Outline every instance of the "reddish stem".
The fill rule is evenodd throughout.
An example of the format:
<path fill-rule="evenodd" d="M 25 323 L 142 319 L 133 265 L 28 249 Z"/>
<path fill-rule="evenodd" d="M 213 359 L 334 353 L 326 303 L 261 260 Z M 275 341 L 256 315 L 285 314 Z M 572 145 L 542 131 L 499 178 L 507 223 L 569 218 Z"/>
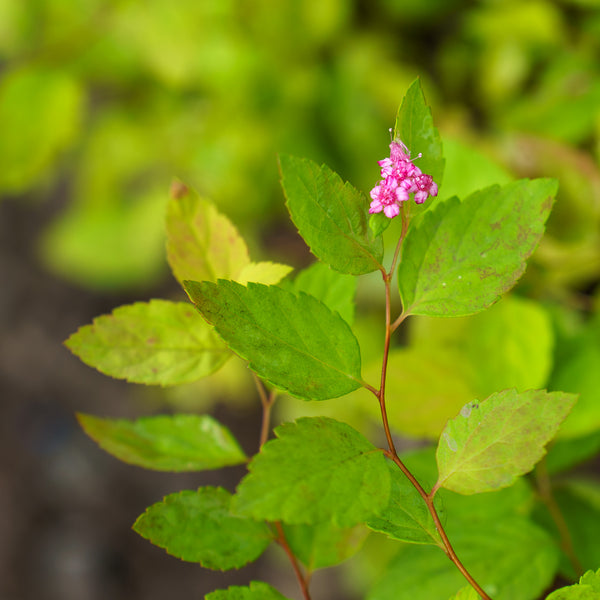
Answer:
<path fill-rule="evenodd" d="M 311 600 L 311 599 L 308 587 L 308 577 L 305 577 L 302 572 L 296 558 L 288 544 L 282 526 L 280 522 L 275 522 L 274 524 L 277 530 L 278 534 L 276 541 L 282 547 L 291 563 L 300 587 L 304 600 Z"/>
<path fill-rule="evenodd" d="M 276 393 L 273 389 L 268 396 L 264 385 L 257 375 L 253 373 L 254 380 L 261 400 L 262 410 L 261 428 L 259 442 L 259 450 L 268 439 L 270 430 L 271 414 L 271 410 L 276 398 Z"/>
<path fill-rule="evenodd" d="M 427 494 L 418 481 L 398 456 L 391 434 L 387 415 L 385 397 L 385 389 L 391 334 L 402 322 L 409 315 L 403 311 L 395 322 L 391 325 L 391 281 L 396 264 L 400 254 L 401 245 L 408 228 L 408 218 L 404 211 L 404 206 L 402 204 L 402 232 L 396 248 L 393 260 L 389 272 L 382 271 L 385 288 L 385 298 L 386 302 L 385 313 L 386 326 L 380 387 L 379 391 L 371 389 L 379 401 L 384 429 L 389 448 L 385 453 L 401 470 L 418 492 L 426 504 L 442 540 L 444 552 L 460 571 L 470 584 L 480 595 L 485 600 L 492 600 L 475 580 L 460 561 L 449 540 L 434 506 L 434 498 L 436 489 L 432 490 L 431 494 Z"/>
<path fill-rule="evenodd" d="M 257 375 L 253 373 L 254 380 L 261 400 L 262 408 L 262 417 L 260 439 L 260 449 L 266 442 L 270 433 L 271 410 L 276 398 L 276 393 L 273 389 L 268 396 L 264 385 Z M 299 584 L 304 600 L 311 600 L 309 589 L 309 576 L 303 574 L 296 558 L 288 544 L 283 528 L 280 522 L 275 522 L 274 525 L 277 531 L 277 536 L 275 540 L 284 550 L 289 559 Z"/>

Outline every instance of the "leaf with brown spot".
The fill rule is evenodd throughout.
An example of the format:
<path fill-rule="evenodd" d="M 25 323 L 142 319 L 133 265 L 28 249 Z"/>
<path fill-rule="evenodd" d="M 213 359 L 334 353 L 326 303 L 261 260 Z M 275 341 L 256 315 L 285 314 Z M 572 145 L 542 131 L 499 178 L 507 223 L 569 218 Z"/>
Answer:
<path fill-rule="evenodd" d="M 215 281 L 219 278 L 233 279 L 250 261 L 246 244 L 231 221 L 224 215 L 218 212 L 212 203 L 199 197 L 197 193 L 184 186 L 178 186 L 172 195 L 167 208 L 166 224 L 167 238 L 167 258 L 175 277 L 181 282 L 186 279 Z"/>
<path fill-rule="evenodd" d="M 466 404 L 455 418 L 448 421 L 440 439 L 436 453 L 439 475 L 435 488 L 441 487 L 463 494 L 471 494 L 492 491 L 511 485 L 517 477 L 529 472 L 545 453 L 544 447 L 555 434 L 577 399 L 576 395 L 559 392 L 548 393 L 544 390 L 531 390 L 521 393 L 511 389 L 493 394 L 481 403 L 477 401 Z"/>
<path fill-rule="evenodd" d="M 222 366 L 232 354 L 212 329 L 201 317 L 190 303 L 177 303 L 164 300 L 152 300 L 146 304 L 142 302 L 119 307 L 111 314 L 98 317 L 89 325 L 82 327 L 65 342 L 68 348 L 84 362 L 107 375 L 137 383 L 168 386 L 196 381 L 212 373 Z"/>
<path fill-rule="evenodd" d="M 527 260 L 535 249 L 542 235 L 557 188 L 557 181 L 549 179 L 515 181 L 503 186 L 494 185 L 474 193 L 462 201 L 455 197 L 441 203 L 425 214 L 418 226 L 411 228 L 404 243 L 402 257 L 398 270 L 398 282 L 404 309 L 409 314 L 435 316 L 463 316 L 479 312 L 489 307 L 514 285 L 525 270 Z"/>

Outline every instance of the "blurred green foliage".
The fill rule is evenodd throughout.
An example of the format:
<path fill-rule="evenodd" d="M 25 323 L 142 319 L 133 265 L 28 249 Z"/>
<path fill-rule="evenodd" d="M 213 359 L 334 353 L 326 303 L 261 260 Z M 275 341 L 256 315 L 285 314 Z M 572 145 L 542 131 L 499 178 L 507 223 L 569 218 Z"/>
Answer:
<path fill-rule="evenodd" d="M 168 183 L 176 175 L 216 202 L 233 218 L 251 244 L 260 247 L 265 232 L 283 217 L 283 202 L 277 183 L 276 152 L 288 151 L 327 163 L 362 189 L 368 190 L 377 176 L 375 160 L 386 154 L 387 132 L 399 100 L 414 77 L 420 75 L 451 154 L 443 195 L 475 187 L 498 174 L 560 176 L 561 196 L 549 235 L 538 255 L 535 287 L 559 289 L 585 286 L 596 280 L 600 264 L 600 176 L 597 163 L 600 134 L 600 2 L 589 0 L 493 0 L 474 2 L 463 0 L 293 0 L 277 4 L 266 0 L 207 1 L 57 0 L 1 0 L 0 5 L 0 195 L 21 198 L 61 197 L 61 210 L 39 241 L 40 255 L 49 269 L 70 280 L 95 289 L 123 289 L 150 284 L 167 275 L 163 255 L 163 213 Z"/>
<path fill-rule="evenodd" d="M 597 451 L 600 444 L 599 345 L 600 211 L 600 0 L 218 0 L 0 0 L 0 195 L 10 201 L 53 201 L 61 208 L 36 243 L 45 266 L 67 280 L 92 289 L 122 291 L 152 285 L 168 277 L 164 249 L 164 215 L 170 181 L 177 176 L 211 200 L 238 225 L 256 259 L 293 260 L 288 256 L 263 252 L 264 238 L 282 223 L 289 227 L 278 179 L 276 154 L 283 151 L 326 163 L 364 192 L 379 178 L 376 160 L 385 157 L 396 109 L 410 82 L 419 75 L 444 142 L 446 169 L 439 199 L 466 195 L 481 187 L 521 177 L 555 177 L 561 185 L 545 236 L 516 291 L 530 300 L 513 300 L 481 316 L 440 324 L 423 318 L 412 325 L 407 347 L 393 351 L 413 375 L 407 379 L 416 403 L 422 403 L 421 388 L 445 393 L 440 421 L 447 419 L 447 408 L 503 387 L 532 385 L 581 393 L 581 400 L 555 446 L 573 452 L 569 460 L 550 450 L 549 469 L 557 471 Z M 209 406 L 217 394 L 244 390 L 249 376 L 238 359 L 194 388 L 194 397 Z M 322 406 L 289 403 L 281 408 L 288 417 L 318 409 L 364 427 L 364 410 L 344 399 Z M 356 324 L 365 365 L 380 354 L 381 321 L 359 313 Z M 368 275 L 359 281 L 359 305 L 380 307 L 381 281 Z M 396 406 L 398 430 L 415 435 L 424 432 L 405 418 L 409 406 Z M 190 406 L 189 392 L 174 390 L 172 400 Z M 434 342 L 445 351 L 431 358 L 430 345 Z M 385 234 L 390 239 L 399 234 L 395 222 Z"/>

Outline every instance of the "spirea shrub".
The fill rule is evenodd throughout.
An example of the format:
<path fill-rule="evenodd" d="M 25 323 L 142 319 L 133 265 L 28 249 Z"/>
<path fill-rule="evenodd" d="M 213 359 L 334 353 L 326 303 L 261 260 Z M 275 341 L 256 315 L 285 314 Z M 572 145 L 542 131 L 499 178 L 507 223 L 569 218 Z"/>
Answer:
<path fill-rule="evenodd" d="M 392 338 L 410 316 L 461 317 L 486 311 L 517 283 L 541 237 L 558 188 L 552 179 L 521 180 L 482 189 L 462 198 L 441 198 L 444 166 L 442 143 L 417 80 L 409 89 L 398 112 L 389 157 L 379 161 L 380 179 L 367 197 L 324 165 L 287 155 L 279 156 L 281 181 L 291 219 L 319 262 L 291 277 L 288 265 L 251 261 L 245 242 L 227 218 L 181 183 L 173 186 L 166 219 L 168 261 L 191 302 L 155 300 L 120 307 L 74 333 L 65 343 L 81 360 L 108 375 L 141 384 L 169 386 L 196 381 L 219 370 L 234 353 L 252 370 L 263 415 L 256 455 L 247 456 L 229 430 L 209 415 L 184 414 L 144 417 L 134 421 L 79 415 L 81 426 L 101 447 L 123 461 L 152 470 L 198 471 L 245 464 L 248 469 L 234 493 L 212 486 L 170 494 L 147 509 L 135 522 L 134 530 L 175 557 L 217 570 L 235 569 L 256 560 L 271 544 L 283 548 L 304 599 L 309 599 L 312 572 L 341 563 L 357 551 L 366 536 L 387 536 L 397 543 L 399 551 L 367 594 L 367 600 L 531 600 L 542 597 L 558 575 L 571 578 L 574 584 L 550 593 L 547 600 L 600 598 L 600 571 L 584 573 L 566 521 L 553 494 L 553 473 L 545 461 L 546 450 L 578 398 L 573 394 L 541 389 L 503 389 L 482 398 L 464 397 L 458 409 L 448 410 L 442 399 L 458 379 L 443 369 L 445 348 L 428 347 L 418 362 L 392 345 Z M 271 429 L 272 406 L 292 396 L 314 403 L 349 395 L 349 403 L 361 389 L 377 409 L 383 447 L 347 423 L 331 416 L 302 417 Z M 357 276 L 378 272 L 384 304 L 382 349 L 376 365 L 364 365 L 353 321 Z M 284 598 L 269 582 L 255 582 L 207 594 L 207 600 L 280 600 Z M 441 409 L 412 402 L 410 389 L 403 389 L 402 370 L 418 370 L 426 384 L 437 390 Z M 396 430 L 438 439 L 436 445 L 408 453 L 397 450 Z M 398 238 L 386 254 L 383 235 L 393 219 L 400 223 Z M 549 519 L 535 517 L 546 506 Z M 402 308 L 393 313 L 396 292 Z"/>

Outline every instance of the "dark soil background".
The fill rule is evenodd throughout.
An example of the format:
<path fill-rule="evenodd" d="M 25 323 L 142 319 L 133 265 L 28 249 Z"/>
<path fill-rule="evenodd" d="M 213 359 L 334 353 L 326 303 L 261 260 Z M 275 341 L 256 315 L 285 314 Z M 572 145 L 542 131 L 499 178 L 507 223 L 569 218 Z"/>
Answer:
<path fill-rule="evenodd" d="M 277 548 L 257 563 L 235 572 L 215 573 L 169 556 L 133 532 L 130 527 L 143 510 L 167 494 L 204 485 L 221 485 L 232 490 L 243 473 L 242 467 L 215 473 L 179 474 L 152 472 L 124 464 L 99 449 L 79 428 L 74 413 L 85 412 L 102 416 L 133 417 L 166 408 L 144 404 L 145 388 L 113 380 L 82 364 L 61 343 L 80 326 L 124 303 L 166 296 L 177 286 L 166 281 L 161 288 L 132 292 L 127 296 L 87 292 L 55 278 L 41 267 L 36 257 L 35 242 L 54 209 L 50 204 L 38 205 L 8 200 L 0 204 L 0 413 L 0 600 L 163 600 L 167 598 L 203 598 L 206 592 L 231 585 L 244 585 L 253 579 L 267 580 L 293 599 L 298 593 L 291 573 Z M 254 453 L 260 420 L 258 409 L 241 409 L 216 416 L 231 428 L 247 451 Z"/>

